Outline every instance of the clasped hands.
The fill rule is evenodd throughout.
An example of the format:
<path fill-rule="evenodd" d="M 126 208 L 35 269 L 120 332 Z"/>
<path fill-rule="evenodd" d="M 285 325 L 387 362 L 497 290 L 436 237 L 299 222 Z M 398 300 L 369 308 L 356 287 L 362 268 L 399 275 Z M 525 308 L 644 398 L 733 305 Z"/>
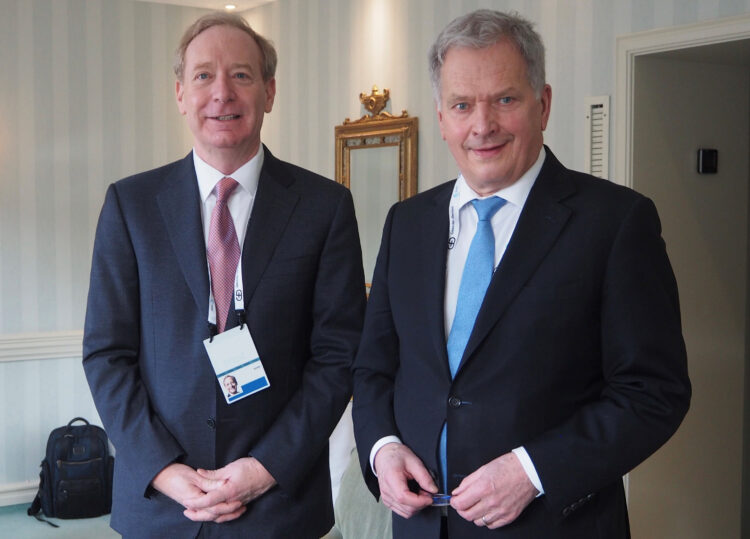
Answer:
<path fill-rule="evenodd" d="M 259 497 L 276 484 L 275 480 L 257 459 L 245 456 L 217 470 L 194 469 L 184 464 L 172 463 L 159 472 L 152 482 L 154 488 L 182 505 L 185 509 L 182 514 L 194 521 L 211 521 L 219 523 L 236 519 L 246 511 L 246 504 Z"/>
<path fill-rule="evenodd" d="M 529 479 L 515 454 L 511 452 L 492 460 L 464 478 L 457 488 L 452 491 L 450 504 L 460 516 L 476 525 L 495 529 L 513 522 L 538 493 Z M 383 446 L 376 454 L 374 463 L 378 478 L 381 497 L 384 504 L 401 517 L 409 518 L 422 509 L 432 504 L 432 494 L 437 493 L 438 489 L 431 475 L 422 462 L 405 444 L 390 443 Z M 407 483 L 410 479 L 416 481 L 421 490 L 417 493 L 410 490 Z"/>

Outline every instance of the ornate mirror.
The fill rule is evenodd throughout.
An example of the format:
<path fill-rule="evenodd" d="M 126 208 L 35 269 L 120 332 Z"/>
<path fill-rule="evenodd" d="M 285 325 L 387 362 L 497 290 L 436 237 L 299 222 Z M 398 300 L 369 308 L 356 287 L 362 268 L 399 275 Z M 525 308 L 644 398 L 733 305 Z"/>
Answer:
<path fill-rule="evenodd" d="M 342 125 L 335 126 L 335 143 L 336 153 L 335 180 L 352 190 L 362 246 L 366 283 L 371 282 L 383 226 L 388 210 L 396 202 L 417 194 L 417 146 L 418 118 L 410 117 L 404 109 L 399 117 L 383 111 L 390 97 L 388 88 L 380 92 L 374 85 L 371 94 L 361 93 L 360 100 L 369 113 L 354 121 L 346 118 Z"/>

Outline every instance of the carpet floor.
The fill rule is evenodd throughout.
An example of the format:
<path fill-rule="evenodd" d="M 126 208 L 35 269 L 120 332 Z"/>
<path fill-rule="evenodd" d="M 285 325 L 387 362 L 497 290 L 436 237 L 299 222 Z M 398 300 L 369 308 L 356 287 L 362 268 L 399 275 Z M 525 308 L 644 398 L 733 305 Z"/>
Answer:
<path fill-rule="evenodd" d="M 27 515 L 26 511 L 29 504 L 0 507 L 0 539 L 45 539 L 49 538 L 64 539 L 102 539 L 117 538 L 121 536 L 109 527 L 110 515 L 105 515 L 100 517 L 84 519 L 48 519 L 60 527 L 54 528 L 47 524 Z"/>

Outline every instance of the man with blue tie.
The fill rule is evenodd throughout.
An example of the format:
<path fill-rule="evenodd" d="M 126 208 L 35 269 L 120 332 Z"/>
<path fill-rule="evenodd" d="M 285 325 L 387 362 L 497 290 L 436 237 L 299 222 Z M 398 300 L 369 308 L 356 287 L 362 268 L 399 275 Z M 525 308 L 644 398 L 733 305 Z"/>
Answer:
<path fill-rule="evenodd" d="M 691 392 L 675 282 L 652 201 L 630 190 L 563 167 L 542 141 L 551 106 L 551 87 L 545 83 L 543 43 L 528 21 L 516 15 L 480 9 L 453 21 L 442 31 L 429 51 L 430 68 L 440 130 L 461 172 L 458 178 L 393 206 L 386 219 L 359 350 L 354 365 L 354 428 L 364 475 L 370 490 L 392 509 L 394 538 L 617 538 L 630 536 L 622 476 L 650 455 L 674 433 L 688 409 Z"/>
<path fill-rule="evenodd" d="M 275 158 L 259 140 L 264 114 L 271 112 L 275 96 L 276 50 L 239 16 L 214 12 L 198 19 L 184 33 L 175 67 L 177 104 L 194 136 L 194 150 L 177 162 L 115 182 L 107 191 L 96 234 L 84 335 L 83 363 L 96 406 L 116 451 L 111 526 L 127 538 L 319 538 L 334 525 L 327 440 L 351 397 L 351 364 L 359 338 L 365 301 L 364 282 L 356 220 L 350 191 L 337 183 Z"/>

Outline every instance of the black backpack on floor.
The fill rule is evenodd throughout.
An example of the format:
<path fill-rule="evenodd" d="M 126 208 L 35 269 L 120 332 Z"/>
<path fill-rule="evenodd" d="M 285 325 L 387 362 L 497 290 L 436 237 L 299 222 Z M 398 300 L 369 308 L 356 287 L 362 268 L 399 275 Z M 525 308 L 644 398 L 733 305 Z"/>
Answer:
<path fill-rule="evenodd" d="M 38 514 L 40 509 L 47 517 L 66 519 L 94 517 L 109 513 L 111 509 L 112 478 L 114 459 L 109 453 L 108 439 L 104 429 L 91 424 L 84 418 L 78 417 L 73 419 L 65 426 L 53 429 L 48 438 L 45 459 L 41 462 L 40 483 L 38 492 L 27 513 L 41 520 L 45 520 Z M 72 425 L 79 420 L 85 425 Z"/>

